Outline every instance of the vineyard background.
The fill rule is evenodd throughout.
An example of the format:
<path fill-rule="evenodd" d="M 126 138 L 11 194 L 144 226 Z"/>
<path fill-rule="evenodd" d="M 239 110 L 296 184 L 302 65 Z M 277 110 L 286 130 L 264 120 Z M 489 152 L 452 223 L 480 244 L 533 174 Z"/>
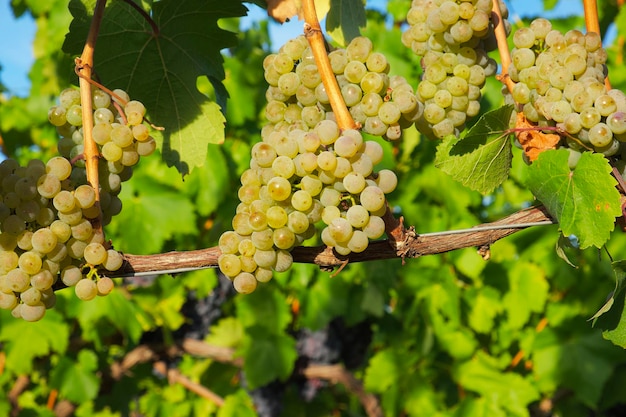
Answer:
<path fill-rule="evenodd" d="M 298 264 L 249 296 L 235 295 L 230 282 L 213 269 L 177 274 L 118 279 L 118 288 L 109 296 L 81 303 L 70 289 L 58 291 L 58 304 L 38 323 L 25 323 L 0 310 L 0 415 L 75 416 L 357 416 L 617 416 L 625 413 L 626 355 L 588 321 L 615 287 L 616 275 L 606 251 L 570 249 L 567 254 L 576 269 L 557 256 L 558 225 L 526 229 L 493 244 L 486 262 L 473 247 L 435 256 L 351 264 L 335 275 L 311 265 Z M 121 193 L 125 208 L 106 230 L 117 250 L 139 255 L 213 247 L 235 213 L 240 173 L 248 166 L 251 145 L 260 139 L 265 99 L 262 59 L 273 48 L 266 19 L 241 31 L 237 16 L 220 20 L 220 26 L 236 33 L 237 43 L 222 51 L 228 100 L 224 144 L 210 145 L 203 165 L 184 177 L 156 157 L 144 158 Z M 524 186 L 525 166 L 516 148 L 511 178 L 488 197 L 467 189 L 433 166 L 436 144 L 410 129 L 397 147 L 383 142 L 387 154 L 382 167 L 396 170 L 400 183 L 389 199 L 395 213 L 422 233 L 466 228 L 500 219 L 535 202 Z M 4 154 L 24 161 L 56 155 L 56 133 L 46 120 L 47 111 L 63 88 L 76 83 L 72 56 L 62 49 L 72 18 L 65 1 L 23 1 L 12 1 L 13 12 L 32 14 L 37 25 L 29 96 L 13 95 L 12 85 L 0 86 L 0 132 Z M 385 11 L 367 10 L 367 25 L 362 31 L 390 61 L 392 72 L 418 85 L 419 61 L 399 40 L 409 1 L 383 1 Z M 614 88 L 626 89 L 623 71 L 623 35 L 626 31 L 625 10 L 610 0 L 600 6 L 602 32 L 613 23 L 616 34 L 608 45 L 610 78 Z M 484 91 L 482 112 L 501 106 L 500 82 L 490 79 Z M 606 248 L 615 261 L 622 259 L 626 241 L 622 231 L 616 230 Z M 551 20 L 557 29 L 585 28 L 582 14 Z M 206 77 L 200 77 L 197 87 L 208 96 L 216 96 Z M 545 1 L 537 17 L 554 7 L 556 1 Z M 251 4 L 234 2 L 242 15 Z M 512 25 L 516 28 L 528 23 L 532 16 Z M 138 77 L 152 68 L 136 68 Z M 89 9 L 94 3 L 71 2 Z M 11 46 L 4 38 L 2 48 Z"/>

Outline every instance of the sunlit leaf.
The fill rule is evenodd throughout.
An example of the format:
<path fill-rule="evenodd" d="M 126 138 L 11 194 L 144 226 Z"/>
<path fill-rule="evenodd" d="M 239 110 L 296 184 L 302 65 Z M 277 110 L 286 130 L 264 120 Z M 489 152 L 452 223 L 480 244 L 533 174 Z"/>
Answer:
<path fill-rule="evenodd" d="M 158 32 L 135 10 L 124 2 L 111 2 L 106 9 L 95 50 L 95 70 L 106 87 L 125 89 L 132 98 L 142 101 L 148 110 L 152 122 L 166 129 L 161 133 L 155 134 L 163 153 L 164 160 L 185 175 L 205 162 L 208 143 L 223 143 L 225 120 L 218 105 L 199 92 L 196 85 L 197 77 L 207 76 L 216 89 L 218 103 L 225 104 L 225 91 L 221 82 L 224 78 L 223 61 L 220 50 L 236 43 L 235 35 L 218 27 L 218 19 L 245 15 L 246 9 L 239 1 L 225 2 L 214 0 L 166 0 L 154 3 L 152 16 Z M 64 51 L 77 55 L 82 52 L 95 3 L 93 0 L 72 0 L 69 6 L 74 18 L 64 45 Z"/>
<path fill-rule="evenodd" d="M 329 35 L 340 45 L 346 46 L 352 39 L 360 35 L 360 29 L 366 25 L 366 20 L 364 4 L 362 0 L 330 0 L 330 8 L 326 22 L 326 29 Z"/>
<path fill-rule="evenodd" d="M 452 136 L 446 137 L 437 149 L 435 165 L 442 170 L 467 187 L 485 194 L 491 192 L 507 178 L 511 165 L 512 156 L 510 136 L 507 132 L 512 106 L 507 106 L 485 113 L 467 133 L 462 139 Z"/>
<path fill-rule="evenodd" d="M 283 333 L 275 334 L 268 333 L 266 328 L 259 326 L 246 329 L 246 335 L 241 352 L 244 359 L 244 369 L 246 376 L 248 387 L 252 389 L 262 386 L 276 379 L 284 380 L 290 375 L 294 367 L 297 356 L 298 356 L 295 348 L 295 340 Z"/>
<path fill-rule="evenodd" d="M 97 357 L 93 351 L 83 349 L 78 353 L 78 357 L 76 361 L 68 357 L 63 357 L 55 367 L 50 376 L 50 382 L 51 386 L 59 390 L 59 392 L 64 398 L 77 403 L 82 403 L 94 399 L 98 392 L 100 381 L 96 373 L 98 366 Z"/>
<path fill-rule="evenodd" d="M 10 314 L 0 315 L 0 342 L 3 342 L 3 350 L 6 354 L 6 368 L 20 374 L 27 374 L 32 371 L 36 358 L 55 352 L 63 354 L 68 346 L 70 330 L 69 326 L 60 314 L 48 311 L 42 320 L 31 323 L 15 320 Z"/>
<path fill-rule="evenodd" d="M 614 185 L 618 184 L 611 174 L 611 168 L 606 158 L 601 154 L 584 152 L 573 171 L 568 165 L 569 152 L 564 149 L 542 152 L 538 158 L 528 169 L 527 185 L 533 193 L 546 207 L 552 216 L 557 219 L 564 236 L 575 235 L 579 240 L 581 249 L 593 246 L 600 247 L 606 242 L 614 228 L 615 218 L 621 214 L 620 196 Z"/>

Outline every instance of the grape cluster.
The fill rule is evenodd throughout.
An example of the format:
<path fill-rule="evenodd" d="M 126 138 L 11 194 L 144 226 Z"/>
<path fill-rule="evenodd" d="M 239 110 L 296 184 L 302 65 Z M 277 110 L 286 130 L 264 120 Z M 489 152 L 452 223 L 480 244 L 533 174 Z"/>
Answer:
<path fill-rule="evenodd" d="M 272 278 L 272 271 L 285 271 L 292 265 L 291 249 L 317 234 L 316 223 L 323 222 L 322 241 L 342 255 L 366 250 L 370 239 L 380 238 L 386 230 L 382 217 L 386 210 L 386 194 L 394 190 L 398 180 L 392 171 L 385 170 L 375 173 L 373 167 L 383 159 L 383 148 L 377 141 L 365 141 L 359 130 L 346 130 L 341 132 L 328 105 L 317 68 L 304 38 L 300 37 L 285 44 L 277 54 L 266 60 L 266 79 L 270 83 L 266 113 L 269 123 L 261 130 L 262 141 L 253 146 L 250 168 L 241 175 L 242 185 L 238 192 L 241 203 L 232 221 L 233 231 L 227 231 L 220 237 L 219 246 L 222 252 L 218 262 L 223 273 L 232 279 L 236 290 L 247 294 L 255 289 L 258 282 L 266 282 Z M 371 56 L 371 48 L 366 48 L 363 57 Z M 361 38 L 357 38 L 354 42 L 368 44 Z M 352 102 L 353 108 L 361 102 Z"/>
<path fill-rule="evenodd" d="M 511 79 L 517 83 L 511 93 L 513 100 L 522 105 L 524 114 L 528 120 L 541 126 L 555 126 L 567 134 L 566 142 L 574 156 L 580 156 L 580 151 L 592 150 L 608 156 L 616 155 L 620 150 L 622 141 L 626 141 L 626 96 L 621 90 L 607 90 L 604 81 L 607 74 L 607 53 L 602 47 L 601 37 L 595 32 L 584 34 L 577 30 L 570 30 L 564 35 L 553 28 L 548 20 L 540 18 L 533 21 L 529 27 L 517 30 L 513 38 L 512 65 L 510 69 Z"/>
<path fill-rule="evenodd" d="M 466 119 L 477 115 L 480 110 L 481 89 L 487 77 L 495 74 L 497 67 L 496 61 L 488 57 L 487 52 L 496 48 L 496 43 L 491 18 L 492 0 L 414 0 L 406 18 L 410 26 L 402 35 L 402 43 L 413 50 L 416 55 L 422 56 L 423 75 L 417 90 L 417 99 L 424 104 L 423 114 L 416 122 L 421 131 L 437 138 L 442 138 L 448 135 L 457 134 L 464 129 Z M 502 1 L 498 0 L 504 17 L 508 14 Z"/>
<path fill-rule="evenodd" d="M 2 201 L 0 207 L 0 308 L 11 310 L 13 315 L 28 321 L 35 321 L 42 318 L 46 309 L 55 306 L 55 296 L 52 287 L 59 278 L 68 286 L 75 286 L 76 295 L 82 299 L 92 299 L 98 294 L 104 295 L 111 291 L 113 284 L 110 278 L 103 277 L 94 282 L 89 274 L 84 280 L 82 268 L 87 265 L 94 269 L 99 266 L 112 271 L 119 269 L 122 263 L 121 255 L 114 250 L 105 248 L 103 236 L 92 227 L 91 219 L 98 216 L 93 187 L 84 184 L 75 187 L 70 179 L 72 168 L 68 160 L 62 157 L 54 157 L 46 163 L 33 159 L 23 168 L 14 159 L 7 159 L 0 163 L 0 178 L 2 182 Z"/>
<path fill-rule="evenodd" d="M 403 130 L 411 125 L 421 115 L 423 107 L 416 99 L 413 89 L 402 76 L 389 76 L 389 65 L 384 55 L 373 51 L 372 41 L 365 37 L 357 37 L 344 49 L 337 49 L 330 52 L 328 57 L 344 100 L 355 121 L 361 124 L 363 132 L 391 140 L 399 139 Z M 300 128 L 313 128 L 316 124 L 332 115 L 327 93 L 305 37 L 301 36 L 287 42 L 277 53 L 269 55 L 264 61 L 265 78 L 270 85 L 266 94 L 268 102 L 266 113 L 268 120 L 280 129 L 283 124 L 298 124 Z"/>
<path fill-rule="evenodd" d="M 122 109 L 119 103 L 112 102 L 108 94 L 100 90 L 93 91 L 94 119 L 94 136 L 104 157 L 99 162 L 101 183 L 100 202 L 96 203 L 96 191 L 87 183 L 82 148 L 82 113 L 79 90 L 66 88 L 60 95 L 60 105 L 51 108 L 47 116 L 62 137 L 59 142 L 60 155 L 46 162 L 31 159 L 25 167 L 12 159 L 5 159 L 0 166 L 0 308 L 10 310 L 13 316 L 29 321 L 42 319 L 46 309 L 53 307 L 56 299 L 53 289 L 59 278 L 65 286 L 73 286 L 78 299 L 87 300 L 109 293 L 113 287 L 112 279 L 98 276 L 97 268 L 115 271 L 121 267 L 123 260 L 122 255 L 106 245 L 100 229 L 93 227 L 93 221 L 97 219 L 102 211 L 104 223 L 121 210 L 121 202 L 117 196 L 122 180 L 130 178 L 131 166 L 137 162 L 138 155 L 149 154 L 154 150 L 154 143 L 143 120 L 145 110 L 141 103 L 130 101 L 124 91 L 116 90 L 115 94 L 126 103 Z"/>
<path fill-rule="evenodd" d="M 99 88 L 92 91 L 94 124 L 92 135 L 102 157 L 99 163 L 100 198 L 104 225 L 108 224 L 113 216 L 121 211 L 121 202 L 117 196 L 120 191 L 122 182 L 131 178 L 133 166 L 139 161 L 139 157 L 152 154 L 156 148 L 156 142 L 150 134 L 149 127 L 143 122 L 146 110 L 140 101 L 131 101 L 127 93 L 119 89 L 113 90 L 113 97 Z M 48 114 L 49 121 L 56 127 L 61 138 L 58 145 L 59 153 L 73 164 L 72 177 L 73 183 L 86 184 L 86 177 L 83 152 L 82 112 L 79 89 L 69 88 L 62 91 L 60 95 L 60 104 L 51 108 Z"/>

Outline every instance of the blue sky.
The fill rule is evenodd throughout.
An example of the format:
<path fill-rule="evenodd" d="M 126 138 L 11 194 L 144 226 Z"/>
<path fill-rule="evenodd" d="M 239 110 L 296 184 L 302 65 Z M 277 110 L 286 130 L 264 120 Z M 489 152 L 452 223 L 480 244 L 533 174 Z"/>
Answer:
<path fill-rule="evenodd" d="M 0 67 L 0 80 L 9 90 L 12 94 L 21 95 L 28 95 L 30 83 L 28 77 L 28 72 L 33 62 L 32 45 L 36 28 L 33 19 L 27 14 L 16 20 L 10 8 L 10 0 L 0 0 Z M 545 17 L 563 16 L 582 13 L 582 1 L 561 0 L 555 9 L 547 14 L 541 13 L 543 6 L 542 0 L 509 0 L 507 3 L 513 15 L 525 16 L 541 14 Z M 285 41 L 302 33 L 302 21 L 294 20 L 284 25 L 270 24 L 270 34 L 275 45 L 279 46 Z M 242 20 L 242 27 L 248 27 L 252 22 L 265 18 L 265 10 L 249 3 L 250 15 Z M 384 9 L 386 0 L 368 0 L 368 8 Z"/>

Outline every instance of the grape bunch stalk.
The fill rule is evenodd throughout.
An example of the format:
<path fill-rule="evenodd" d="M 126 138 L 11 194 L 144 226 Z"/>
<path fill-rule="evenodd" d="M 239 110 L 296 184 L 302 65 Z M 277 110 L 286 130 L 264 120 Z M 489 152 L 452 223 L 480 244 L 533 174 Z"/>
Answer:
<path fill-rule="evenodd" d="M 269 55 L 264 62 L 265 77 L 268 83 L 266 115 L 269 123 L 262 128 L 262 141 L 253 146 L 250 167 L 241 174 L 240 203 L 232 222 L 233 230 L 225 232 L 219 240 L 220 256 L 218 262 L 223 273 L 232 279 L 236 290 L 243 293 L 253 292 L 259 282 L 270 281 L 274 271 L 286 271 L 292 264 L 291 249 L 309 239 L 319 238 L 340 255 L 362 252 L 367 248 L 370 240 L 382 237 L 385 232 L 386 195 L 396 188 L 397 178 L 393 171 L 384 169 L 376 172 L 374 168 L 383 159 L 383 147 L 377 141 L 365 139 L 361 131 L 356 129 L 341 130 L 337 123 L 311 50 L 304 35 L 287 42 L 276 54 Z M 388 77 L 389 65 L 383 55 L 373 51 L 372 41 L 364 37 L 357 37 L 344 49 L 329 52 L 329 59 L 346 105 L 364 132 L 392 140 L 399 138 L 403 128 L 410 126 L 422 111 L 412 89 L 402 77 Z"/>
<path fill-rule="evenodd" d="M 83 152 L 82 111 L 79 91 L 69 87 L 60 94 L 60 104 L 51 108 L 48 114 L 49 121 L 55 126 L 61 138 L 58 145 L 61 156 L 54 157 L 45 163 L 39 160 L 31 160 L 23 167 L 14 159 L 5 159 L 0 166 L 0 308 L 10 310 L 13 316 L 28 321 L 39 321 L 48 309 L 54 307 L 56 298 L 53 288 L 61 284 L 74 288 L 77 297 L 84 301 L 112 292 L 113 280 L 98 271 L 116 271 L 122 266 L 123 256 L 106 243 L 101 227 L 93 227 L 101 221 L 105 224 L 121 210 L 121 201 L 118 197 L 121 182 L 131 177 L 133 165 L 137 163 L 140 155 L 149 155 L 155 148 L 155 143 L 144 120 L 145 109 L 141 103 L 131 100 L 123 90 L 114 90 L 115 99 L 100 89 L 93 90 L 94 124 L 93 136 L 103 157 L 99 162 L 100 179 L 99 200 L 95 189 L 87 182 Z"/>

